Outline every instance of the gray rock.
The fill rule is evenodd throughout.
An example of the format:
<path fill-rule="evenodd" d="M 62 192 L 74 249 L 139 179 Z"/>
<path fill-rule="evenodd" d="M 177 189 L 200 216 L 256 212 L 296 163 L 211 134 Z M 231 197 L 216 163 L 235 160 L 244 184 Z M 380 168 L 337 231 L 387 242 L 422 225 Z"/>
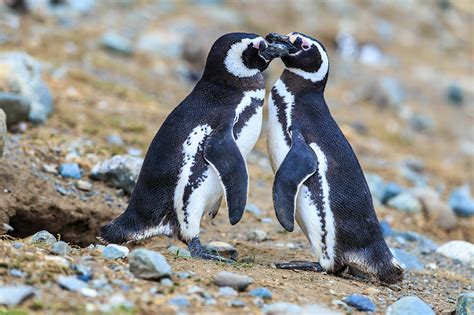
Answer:
<path fill-rule="evenodd" d="M 214 282 L 217 286 L 222 287 L 227 287 L 225 286 L 231 287 L 237 290 L 238 291 L 245 291 L 248 286 L 252 283 L 253 283 L 253 279 L 247 276 L 241 275 L 235 273 L 224 271 L 220 271 L 214 278 Z"/>
<path fill-rule="evenodd" d="M 242 308 L 246 306 L 246 303 L 244 301 L 238 300 L 231 300 L 233 301 L 229 301 L 228 304 L 231 307 L 238 308 Z"/>
<path fill-rule="evenodd" d="M 389 200 L 387 203 L 388 206 L 395 209 L 406 212 L 415 213 L 421 212 L 422 208 L 422 206 L 419 200 L 412 194 L 408 192 L 404 192 L 400 194 Z"/>
<path fill-rule="evenodd" d="M 187 249 L 181 248 L 177 246 L 171 245 L 173 246 L 168 247 L 168 252 L 176 256 L 184 258 L 192 258 L 191 254 Z"/>
<path fill-rule="evenodd" d="M 0 68 L 5 69 L 1 78 L 0 76 L 0 87 L 7 87 L 4 91 L 20 95 L 26 98 L 30 105 L 29 120 L 36 123 L 44 123 L 49 115 L 51 115 L 54 109 L 54 100 L 48 87 L 41 77 L 41 64 L 30 56 L 21 52 L 13 52 L 0 54 Z"/>
<path fill-rule="evenodd" d="M 69 254 L 71 250 L 71 249 L 67 243 L 63 241 L 58 241 L 51 246 L 51 251 L 55 254 L 65 256 Z"/>
<path fill-rule="evenodd" d="M 10 93 L 0 92 L 0 110 L 2 110 L 6 113 L 7 117 L 6 123 L 10 126 L 17 123 L 21 121 L 27 121 L 29 116 L 30 108 L 30 104 L 27 98 L 17 94 Z"/>
<path fill-rule="evenodd" d="M 35 244 L 44 244 L 51 245 L 57 242 L 56 238 L 50 233 L 47 231 L 43 230 L 36 233 L 31 237 L 30 242 L 30 243 Z"/>
<path fill-rule="evenodd" d="M 318 314 L 331 315 L 343 315 L 340 312 L 330 309 L 323 305 L 315 304 L 307 304 L 309 305 L 304 305 L 302 311 L 302 315 Z"/>
<path fill-rule="evenodd" d="M 417 257 L 403 250 L 399 249 L 391 248 L 390 250 L 394 256 L 398 261 L 403 269 L 409 271 L 422 271 L 424 268 L 423 262 L 422 264 Z"/>
<path fill-rule="evenodd" d="M 419 187 L 409 190 L 415 197 L 419 199 L 424 209 L 424 213 L 430 221 L 436 222 L 438 226 L 446 230 L 453 229 L 457 224 L 457 218 L 455 214 L 452 210 L 446 203 L 441 200 L 439 193 L 432 189 L 428 187 Z"/>
<path fill-rule="evenodd" d="M 75 185 L 79 190 L 86 191 L 91 191 L 93 186 L 91 182 L 82 180 L 80 180 L 76 182 Z"/>
<path fill-rule="evenodd" d="M 108 259 L 118 259 L 127 257 L 129 250 L 127 247 L 115 244 L 108 244 L 103 250 L 102 252 L 104 257 Z"/>
<path fill-rule="evenodd" d="M 261 221 L 263 224 L 271 224 L 273 223 L 273 219 L 269 217 L 264 217 L 266 218 L 262 218 Z"/>
<path fill-rule="evenodd" d="M 14 268 L 9 271 L 10 275 L 14 277 L 21 278 L 25 277 L 27 274 L 28 273 L 21 271 L 23 270 L 17 269 Z"/>
<path fill-rule="evenodd" d="M 204 245 L 205 250 L 208 252 L 221 257 L 228 258 L 235 260 L 237 260 L 238 256 L 238 253 L 236 249 L 231 245 L 227 243 L 218 241 L 214 241 Z"/>
<path fill-rule="evenodd" d="M 408 121 L 410 126 L 416 131 L 422 132 L 423 131 L 427 131 L 431 130 L 435 128 L 435 124 L 432 118 L 428 116 L 424 115 L 420 113 L 413 113 L 410 117 Z"/>
<path fill-rule="evenodd" d="M 93 167 L 91 176 L 93 179 L 105 181 L 110 186 L 124 189 L 127 193 L 131 194 L 135 185 L 143 162 L 143 158 L 134 157 L 126 155 L 116 155 L 109 159 L 101 162 Z"/>
<path fill-rule="evenodd" d="M 238 294 L 238 292 L 231 287 L 227 286 L 219 288 L 219 296 L 229 297 L 233 296 L 237 296 Z"/>
<path fill-rule="evenodd" d="M 110 51 L 124 55 L 131 55 L 133 52 L 133 46 L 131 41 L 127 38 L 115 32 L 107 32 L 102 36 L 101 41 L 101 45 L 106 49 Z"/>
<path fill-rule="evenodd" d="M 65 178 L 69 178 L 80 179 L 82 176 L 82 172 L 80 166 L 76 163 L 65 163 L 60 165 L 58 170 L 60 175 Z"/>
<path fill-rule="evenodd" d="M 70 291 L 79 291 L 84 288 L 87 288 L 88 286 L 86 282 L 80 280 L 73 276 L 60 276 L 57 281 L 60 287 Z"/>
<path fill-rule="evenodd" d="M 0 158 L 4 157 L 3 156 L 3 153 L 6 141 L 7 141 L 7 128 L 6 115 L 4 111 L 0 108 Z"/>
<path fill-rule="evenodd" d="M 474 314 L 474 292 L 470 292 L 468 293 L 464 293 L 459 295 L 457 300 L 456 307 L 456 315 L 470 315 Z"/>
<path fill-rule="evenodd" d="M 262 211 L 254 204 L 249 203 L 248 205 L 247 203 L 245 210 L 251 213 L 257 217 L 260 217 L 262 215 Z"/>
<path fill-rule="evenodd" d="M 452 85 L 449 85 L 446 92 L 446 96 L 449 102 L 454 105 L 462 105 L 464 101 L 464 94 L 462 89 L 459 85 L 455 84 L 450 84 Z"/>
<path fill-rule="evenodd" d="M 252 241 L 261 242 L 267 240 L 267 233 L 264 231 L 257 229 L 253 229 L 247 232 L 247 240 Z"/>
<path fill-rule="evenodd" d="M 179 307 L 186 307 L 191 306 L 191 304 L 187 298 L 188 297 L 186 297 L 182 295 L 179 295 L 174 297 L 169 300 L 168 301 L 169 304 Z"/>
<path fill-rule="evenodd" d="M 26 299 L 30 297 L 34 294 L 34 288 L 30 286 L 26 286 L 22 285 L 23 286 L 0 286 L 0 305 L 10 306 L 9 307 L 18 305 Z"/>
<path fill-rule="evenodd" d="M 348 305 L 355 308 L 360 311 L 369 312 L 373 312 L 376 310 L 376 306 L 369 297 L 363 295 L 357 294 L 351 294 L 343 299 L 344 302 Z"/>
<path fill-rule="evenodd" d="M 173 281 L 168 278 L 164 278 L 160 280 L 160 284 L 161 284 L 168 287 L 173 287 L 174 285 Z"/>
<path fill-rule="evenodd" d="M 466 241 L 459 240 L 455 240 L 444 244 L 435 251 L 440 254 L 449 258 L 457 260 L 474 268 L 474 244 Z"/>
<path fill-rule="evenodd" d="M 259 297 L 265 300 L 271 300 L 272 298 L 272 292 L 267 288 L 263 287 L 259 287 L 254 289 L 249 292 L 251 296 Z"/>
<path fill-rule="evenodd" d="M 449 200 L 449 204 L 456 214 L 463 217 L 469 217 L 474 215 L 474 201 L 471 196 L 470 191 L 470 187 L 467 185 L 458 187 L 450 194 Z"/>
<path fill-rule="evenodd" d="M 106 139 L 107 142 L 113 145 L 120 146 L 124 145 L 125 143 L 121 136 L 116 134 L 111 134 L 107 136 Z"/>
<path fill-rule="evenodd" d="M 381 202 L 385 204 L 386 203 L 392 198 L 396 196 L 404 191 L 403 187 L 402 187 L 396 183 L 390 182 L 384 186 L 384 190 L 382 198 L 381 197 Z"/>
<path fill-rule="evenodd" d="M 373 198 L 374 199 L 380 201 L 383 199 L 385 192 L 385 184 L 383 179 L 379 175 L 367 172 L 365 174 L 365 178 L 369 187 L 369 189 Z"/>
<path fill-rule="evenodd" d="M 262 311 L 266 315 L 289 315 L 302 314 L 303 310 L 301 307 L 295 304 L 284 302 L 277 302 L 279 303 L 270 304 L 265 306 Z"/>
<path fill-rule="evenodd" d="M 386 311 L 386 315 L 435 315 L 434 311 L 424 302 L 416 296 L 407 296 L 403 297 L 388 307 Z"/>
<path fill-rule="evenodd" d="M 399 232 L 401 231 L 397 231 L 392 234 L 398 238 L 399 237 L 400 237 L 410 242 L 415 242 L 417 243 L 417 247 L 423 255 L 424 254 L 428 254 L 434 252 L 440 246 L 434 242 L 430 239 L 418 233 L 411 231 L 407 231 Z"/>
<path fill-rule="evenodd" d="M 135 277 L 146 279 L 159 279 L 171 276 L 172 270 L 170 266 L 164 257 L 160 253 L 149 250 L 143 248 L 133 249 L 128 258 L 130 270 Z"/>

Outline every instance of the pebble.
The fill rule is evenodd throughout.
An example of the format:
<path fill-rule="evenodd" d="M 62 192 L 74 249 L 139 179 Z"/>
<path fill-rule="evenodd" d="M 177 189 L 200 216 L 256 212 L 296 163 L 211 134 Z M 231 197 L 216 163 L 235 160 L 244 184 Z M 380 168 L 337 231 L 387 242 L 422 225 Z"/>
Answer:
<path fill-rule="evenodd" d="M 0 108 L 6 115 L 5 121 L 8 126 L 11 126 L 20 122 L 28 120 L 30 108 L 30 103 L 28 99 L 20 95 L 11 93 L 0 92 Z"/>
<path fill-rule="evenodd" d="M 42 166 L 42 170 L 47 173 L 54 174 L 58 174 L 57 165 L 53 164 L 43 164 Z"/>
<path fill-rule="evenodd" d="M 424 302 L 416 296 L 405 296 L 400 299 L 388 307 L 386 311 L 386 315 L 435 315 L 434 311 Z"/>
<path fill-rule="evenodd" d="M 168 248 L 168 252 L 176 256 L 184 258 L 192 258 L 191 253 L 186 249 L 178 247 L 178 246 L 173 245 L 169 247 Z"/>
<path fill-rule="evenodd" d="M 436 223 L 440 227 L 446 230 L 450 230 L 457 226 L 457 218 L 455 214 L 449 206 L 441 200 L 439 193 L 433 189 L 428 187 L 418 187 L 410 190 L 415 197 L 419 199 L 423 207 L 425 215 L 432 221 Z"/>
<path fill-rule="evenodd" d="M 249 203 L 248 205 L 247 203 L 245 210 L 251 213 L 257 217 L 260 217 L 262 215 L 262 211 L 254 204 Z"/>
<path fill-rule="evenodd" d="M 66 178 L 70 178 L 79 179 L 82 177 L 81 169 L 77 163 L 64 163 L 59 166 L 59 173 L 62 177 Z"/>
<path fill-rule="evenodd" d="M 457 215 L 463 217 L 467 217 L 474 216 L 474 201 L 471 196 L 469 187 L 470 186 L 466 185 L 461 187 L 457 187 L 450 195 L 449 200 L 449 204 L 454 211 Z"/>
<path fill-rule="evenodd" d="M 138 157 L 134 157 L 127 155 L 116 155 L 109 159 L 98 163 L 92 169 L 91 177 L 96 180 L 101 180 L 107 182 L 107 184 L 113 187 L 124 189 L 129 195 L 132 192 L 139 174 L 141 167 L 143 163 L 143 159 Z"/>
<path fill-rule="evenodd" d="M 390 182 L 384 186 L 384 191 L 381 200 L 382 203 L 385 204 L 392 198 L 398 195 L 404 191 L 403 187 L 402 187 L 396 183 Z"/>
<path fill-rule="evenodd" d="M 168 300 L 168 303 L 172 305 L 174 305 L 178 307 L 186 307 L 191 306 L 191 304 L 187 298 L 188 297 L 186 297 L 182 295 L 178 295 Z"/>
<path fill-rule="evenodd" d="M 400 265 L 404 270 L 411 271 L 422 271 L 424 268 L 423 262 L 422 264 L 417 257 L 403 250 L 399 249 L 392 248 L 390 249 L 393 255 L 397 260 L 400 264 Z"/>
<path fill-rule="evenodd" d="M 393 234 L 398 238 L 412 242 L 417 242 L 417 246 L 422 254 L 428 254 L 433 252 L 439 247 L 436 243 L 424 236 L 418 233 L 411 231 L 406 231 L 400 232 L 398 231 Z"/>
<path fill-rule="evenodd" d="M 238 300 L 231 300 L 233 301 L 229 301 L 228 304 L 231 307 L 238 308 L 242 308 L 246 306 L 246 303 L 244 301 Z"/>
<path fill-rule="evenodd" d="M 237 260 L 238 256 L 238 253 L 236 249 L 231 245 L 227 243 L 219 241 L 214 241 L 204 245 L 204 249 L 208 252 L 221 257 L 228 258 L 235 260 Z"/>
<path fill-rule="evenodd" d="M 446 96 L 449 102 L 454 105 L 462 105 L 464 101 L 464 94 L 462 89 L 459 85 L 455 84 L 450 84 L 452 85 L 449 85 L 446 91 Z"/>
<path fill-rule="evenodd" d="M 421 212 L 422 208 L 422 206 L 419 200 L 412 194 L 408 192 L 404 192 L 387 201 L 387 205 L 390 207 L 401 211 L 413 213 L 417 213 Z"/>
<path fill-rule="evenodd" d="M 253 279 L 247 276 L 234 273 L 225 271 L 220 271 L 214 278 L 214 282 L 217 286 L 222 287 L 228 286 L 233 288 L 237 290 L 238 291 L 245 291 L 248 286 L 252 283 L 253 283 Z"/>
<path fill-rule="evenodd" d="M 444 244 L 435 251 L 440 254 L 449 258 L 458 260 L 465 264 L 469 265 L 474 268 L 474 244 L 466 241 L 460 240 L 455 240 Z"/>
<path fill-rule="evenodd" d="M 181 279 L 186 279 L 191 277 L 191 274 L 188 272 L 180 272 L 179 274 L 178 272 L 178 277 Z"/>
<path fill-rule="evenodd" d="M 232 296 L 237 296 L 238 294 L 238 292 L 231 287 L 227 286 L 226 286 L 219 288 L 219 296 L 229 297 Z"/>
<path fill-rule="evenodd" d="M 123 146 L 125 143 L 121 136 L 116 134 L 111 134 L 106 137 L 106 141 L 110 144 L 118 146 Z"/>
<path fill-rule="evenodd" d="M 173 287 L 174 285 L 173 281 L 171 279 L 167 278 L 164 278 L 160 280 L 160 284 L 161 284 L 168 287 Z"/>
<path fill-rule="evenodd" d="M 434 129 L 435 125 L 435 123 L 431 117 L 416 112 L 411 114 L 408 121 L 411 127 L 416 131 L 420 132 Z"/>
<path fill-rule="evenodd" d="M 51 248 L 51 252 L 52 252 L 55 254 L 65 256 L 69 254 L 71 250 L 71 249 L 67 243 L 63 241 L 59 241 L 52 244 Z"/>
<path fill-rule="evenodd" d="M 61 287 L 70 291 L 78 291 L 81 289 L 86 288 L 88 287 L 86 282 L 80 280 L 73 276 L 60 276 L 57 281 L 60 287 Z"/>
<path fill-rule="evenodd" d="M 30 286 L 21 285 L 23 286 L 0 286 L 0 305 L 11 306 L 15 306 L 20 304 L 26 299 L 30 297 L 34 294 L 34 288 Z"/>
<path fill-rule="evenodd" d="M 360 311 L 369 312 L 373 312 L 376 310 L 376 306 L 369 297 L 363 295 L 357 294 L 351 294 L 343 299 L 344 302 L 350 306 L 355 308 Z"/>
<path fill-rule="evenodd" d="M 133 249 L 128 258 L 130 270 L 134 276 L 144 279 L 159 279 L 170 276 L 172 272 L 171 268 L 164 256 L 157 252 L 149 250 L 143 248 Z"/>
<path fill-rule="evenodd" d="M 266 305 L 262 310 L 265 315 L 287 315 L 302 314 L 303 310 L 301 307 L 295 304 L 284 302 L 277 302 L 277 303 Z"/>
<path fill-rule="evenodd" d="M 259 297 L 265 300 L 271 300 L 272 298 L 272 292 L 267 288 L 263 287 L 259 287 L 254 289 L 253 289 L 249 292 L 251 296 Z"/>
<path fill-rule="evenodd" d="M 3 156 L 3 153 L 6 141 L 7 141 L 7 126 L 6 115 L 4 111 L 0 108 L 0 158 L 4 157 Z"/>
<path fill-rule="evenodd" d="M 116 259 L 125 258 L 129 254 L 129 250 L 127 247 L 115 244 L 108 244 L 103 250 L 102 252 L 104 257 L 108 259 Z"/>
<path fill-rule="evenodd" d="M 27 275 L 26 274 L 26 273 L 19 269 L 14 269 L 16 268 L 12 269 L 9 272 L 11 276 L 21 278 Z"/>
<path fill-rule="evenodd" d="M 273 223 L 273 219 L 269 217 L 266 217 L 261 219 L 261 223 L 265 224 L 269 224 Z"/>
<path fill-rule="evenodd" d="M 57 242 L 56 238 L 50 233 L 47 231 L 43 230 L 36 233 L 31 237 L 30 242 L 32 244 L 44 244 L 51 245 Z"/>
<path fill-rule="evenodd" d="M 456 307 L 456 315 L 470 315 L 474 314 L 474 292 L 470 292 L 468 293 L 463 293 L 459 295 L 457 300 Z"/>
<path fill-rule="evenodd" d="M 101 41 L 101 45 L 106 49 L 112 52 L 118 53 L 124 55 L 133 55 L 133 46 L 131 41 L 127 38 L 113 31 L 109 31 L 102 36 Z"/>
<path fill-rule="evenodd" d="M 91 182 L 82 180 L 80 180 L 75 183 L 77 184 L 75 184 L 78 189 L 84 191 L 91 191 L 93 186 Z"/>
<path fill-rule="evenodd" d="M 267 233 L 264 231 L 257 229 L 253 229 L 247 232 L 247 239 L 248 241 L 252 241 L 261 242 L 267 240 Z"/>

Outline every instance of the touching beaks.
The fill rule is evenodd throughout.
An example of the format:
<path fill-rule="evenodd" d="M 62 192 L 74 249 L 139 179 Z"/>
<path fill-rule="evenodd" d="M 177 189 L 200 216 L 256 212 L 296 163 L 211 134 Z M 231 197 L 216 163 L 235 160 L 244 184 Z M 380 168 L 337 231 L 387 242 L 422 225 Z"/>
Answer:
<path fill-rule="evenodd" d="M 269 33 L 265 38 L 269 45 L 278 46 L 280 46 L 279 50 L 280 48 L 281 53 L 279 57 L 281 57 L 290 54 L 296 53 L 298 50 L 293 44 L 291 40 L 290 36 L 278 34 L 279 33 Z"/>
<path fill-rule="evenodd" d="M 260 49 L 259 53 L 265 60 L 270 61 L 275 58 L 281 57 L 289 54 L 291 50 L 296 48 L 290 42 L 288 36 L 285 40 L 281 39 L 277 40 L 275 35 L 283 36 L 275 33 L 271 33 L 266 36 L 266 40 L 267 44 L 265 48 Z"/>

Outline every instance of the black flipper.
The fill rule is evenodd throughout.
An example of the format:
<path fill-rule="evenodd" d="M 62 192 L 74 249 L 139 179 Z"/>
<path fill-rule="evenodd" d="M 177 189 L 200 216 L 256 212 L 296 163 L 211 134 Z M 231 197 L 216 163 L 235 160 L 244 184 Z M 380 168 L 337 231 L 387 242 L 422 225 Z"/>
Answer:
<path fill-rule="evenodd" d="M 248 189 L 248 176 L 246 164 L 244 159 L 233 137 L 232 128 L 221 127 L 221 128 L 214 130 L 206 140 L 204 151 L 204 156 L 207 162 L 212 165 L 218 174 L 223 187 L 228 209 L 230 223 L 234 225 L 239 222 L 243 215 L 247 199 Z"/>
<path fill-rule="evenodd" d="M 317 171 L 317 157 L 313 150 L 308 145 L 300 132 L 296 130 L 292 130 L 292 144 L 288 153 L 276 173 L 273 188 L 273 199 L 276 215 L 281 225 L 287 230 L 291 232 L 294 228 L 294 221 L 296 201 L 298 190 L 302 183 L 309 177 Z"/>

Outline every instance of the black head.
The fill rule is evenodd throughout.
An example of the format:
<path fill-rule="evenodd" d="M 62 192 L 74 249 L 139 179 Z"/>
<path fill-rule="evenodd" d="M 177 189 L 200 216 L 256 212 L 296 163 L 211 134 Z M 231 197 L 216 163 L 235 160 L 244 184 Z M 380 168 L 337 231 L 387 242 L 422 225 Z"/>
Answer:
<path fill-rule="evenodd" d="M 285 36 L 274 33 L 267 35 L 266 39 L 271 43 L 278 42 L 289 45 L 291 44 L 288 54 L 283 54 L 281 58 L 285 65 L 286 69 L 304 78 L 313 82 L 317 82 L 326 81 L 329 68 L 329 62 L 327 53 L 323 45 L 317 40 L 304 34 L 296 32 L 293 32 Z"/>
<path fill-rule="evenodd" d="M 230 77 L 230 79 L 242 79 L 254 77 L 267 68 L 272 59 L 280 56 L 282 47 L 281 45 L 275 45 L 276 47 L 268 44 L 263 37 L 249 33 L 229 33 L 220 37 L 212 46 L 207 59 L 205 70 L 203 75 L 203 79 L 208 80 L 221 80 Z"/>

